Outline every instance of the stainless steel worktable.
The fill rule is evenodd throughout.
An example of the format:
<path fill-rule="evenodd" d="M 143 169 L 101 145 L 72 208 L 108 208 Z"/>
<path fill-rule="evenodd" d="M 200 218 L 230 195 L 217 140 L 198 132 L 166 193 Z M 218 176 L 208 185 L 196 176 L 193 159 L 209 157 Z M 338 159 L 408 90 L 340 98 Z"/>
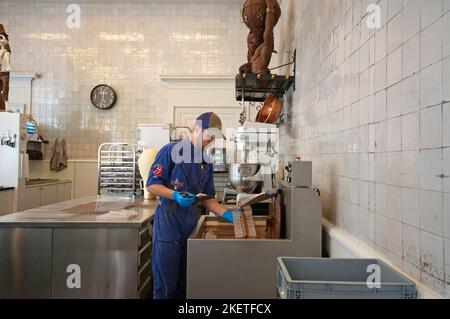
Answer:
<path fill-rule="evenodd" d="M 140 198 L 126 200 L 134 206 L 127 209 L 136 211 L 139 216 L 127 221 L 97 221 L 98 213 L 65 213 L 60 210 L 96 201 L 124 201 L 125 197 L 94 197 L 78 199 L 0 217 L 0 299 L 9 298 L 146 298 L 150 296 L 152 284 L 151 275 L 151 256 L 152 242 L 151 223 L 157 203 L 156 201 L 145 201 Z"/>
<path fill-rule="evenodd" d="M 97 221 L 96 219 L 99 214 L 89 213 L 64 213 L 59 210 L 99 200 L 98 196 L 91 196 L 41 207 L 0 217 L 0 227 L 92 227 L 140 227 L 144 224 L 152 220 L 158 201 L 146 200 L 142 198 L 137 198 L 133 199 L 125 197 L 111 196 L 103 196 L 99 199 L 103 201 L 116 201 L 127 200 L 135 204 L 131 209 L 135 211 L 139 214 L 136 218 L 126 221 Z"/>

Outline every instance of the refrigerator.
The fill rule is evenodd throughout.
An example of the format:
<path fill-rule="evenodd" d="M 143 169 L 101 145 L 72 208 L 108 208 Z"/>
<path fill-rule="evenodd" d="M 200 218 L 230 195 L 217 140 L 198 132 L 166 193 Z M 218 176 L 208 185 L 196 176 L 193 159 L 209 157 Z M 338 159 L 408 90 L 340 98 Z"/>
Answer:
<path fill-rule="evenodd" d="M 138 124 L 138 142 L 139 148 L 144 149 L 148 149 L 153 148 L 159 151 L 160 149 L 171 141 L 172 126 L 169 124 Z"/>
<path fill-rule="evenodd" d="M 28 134 L 27 136 L 26 128 L 27 116 L 20 113 L 16 113 L 0 112 L 0 186 L 14 188 L 13 197 L 13 211 L 17 211 L 18 205 L 20 198 L 20 189 L 24 189 L 25 183 L 25 179 L 29 177 L 28 165 L 27 144 Z"/>

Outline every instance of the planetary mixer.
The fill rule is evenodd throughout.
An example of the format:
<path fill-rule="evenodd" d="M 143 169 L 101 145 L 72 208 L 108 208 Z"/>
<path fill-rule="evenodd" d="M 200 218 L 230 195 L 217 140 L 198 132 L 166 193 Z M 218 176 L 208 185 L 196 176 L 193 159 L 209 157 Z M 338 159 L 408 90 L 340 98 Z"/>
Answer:
<path fill-rule="evenodd" d="M 250 122 L 246 122 L 243 126 L 238 128 L 231 136 L 228 142 L 227 148 L 231 154 L 228 159 L 229 169 L 228 168 L 230 182 L 234 189 L 238 191 L 237 200 L 237 205 L 251 197 L 256 193 L 261 193 L 273 191 L 275 187 L 273 180 L 273 176 L 279 169 L 279 160 L 278 156 L 279 138 L 278 130 L 275 125 Z"/>

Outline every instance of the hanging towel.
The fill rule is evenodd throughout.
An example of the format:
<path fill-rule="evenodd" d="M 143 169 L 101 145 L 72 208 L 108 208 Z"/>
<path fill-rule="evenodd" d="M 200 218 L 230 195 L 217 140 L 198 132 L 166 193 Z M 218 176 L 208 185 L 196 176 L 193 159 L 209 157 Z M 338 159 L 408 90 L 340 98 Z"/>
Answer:
<path fill-rule="evenodd" d="M 64 138 L 61 142 L 62 153 L 62 157 L 60 159 L 59 165 L 61 169 L 59 170 L 63 170 L 67 168 L 68 166 L 68 158 L 67 147 L 65 139 Z"/>
<path fill-rule="evenodd" d="M 60 143 L 59 139 L 56 139 L 52 148 L 52 156 L 50 162 L 50 170 L 52 171 L 59 172 L 67 168 L 68 163 L 68 159 L 67 148 L 65 139 L 63 139 Z"/>
<path fill-rule="evenodd" d="M 50 162 L 50 170 L 53 171 L 58 171 L 58 167 L 59 159 L 62 154 L 61 149 L 61 145 L 59 139 L 56 139 L 54 142 L 52 149 L 52 154 Z"/>

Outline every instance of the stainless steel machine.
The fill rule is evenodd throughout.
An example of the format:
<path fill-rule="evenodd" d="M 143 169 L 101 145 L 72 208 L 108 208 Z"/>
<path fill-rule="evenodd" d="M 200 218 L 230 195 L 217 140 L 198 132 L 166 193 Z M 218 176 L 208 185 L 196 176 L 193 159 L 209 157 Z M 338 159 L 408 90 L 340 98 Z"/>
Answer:
<path fill-rule="evenodd" d="M 276 298 L 276 263 L 277 257 L 284 256 L 309 257 L 321 257 L 322 206 L 318 193 L 311 188 L 312 174 L 312 162 L 291 162 L 286 168 L 284 181 L 277 185 L 281 191 L 284 216 L 282 220 L 285 233 L 280 239 L 265 239 L 264 226 L 267 221 L 265 217 L 254 217 L 258 235 L 257 239 L 234 239 L 232 226 L 228 226 L 217 217 L 203 216 L 200 220 L 195 230 L 188 241 L 188 254 L 187 297 L 197 299 L 220 298 L 229 299 Z"/>
<path fill-rule="evenodd" d="M 229 177 L 232 187 L 238 192 L 237 199 L 237 204 L 247 199 L 257 192 L 264 192 L 274 190 L 273 176 L 279 169 L 278 146 L 278 140 L 279 136 L 277 127 L 275 125 L 250 122 L 246 122 L 243 126 L 237 129 L 227 147 L 232 150 L 232 157 L 229 161 Z"/>

